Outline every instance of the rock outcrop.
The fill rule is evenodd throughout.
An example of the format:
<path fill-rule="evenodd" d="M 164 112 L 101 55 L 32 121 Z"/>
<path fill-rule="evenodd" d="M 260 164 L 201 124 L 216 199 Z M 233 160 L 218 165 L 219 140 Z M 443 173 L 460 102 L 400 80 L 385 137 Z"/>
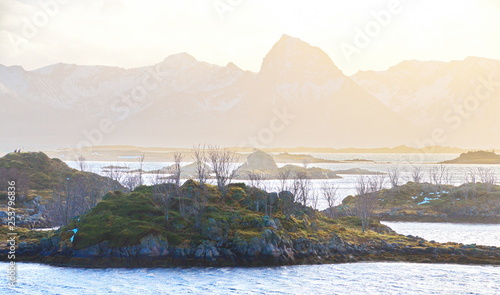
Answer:
<path fill-rule="evenodd" d="M 253 152 L 252 154 L 248 155 L 247 160 L 243 165 L 238 168 L 244 170 L 251 170 L 270 171 L 278 169 L 278 166 L 272 156 L 260 150 Z"/>
<path fill-rule="evenodd" d="M 334 172 L 330 170 L 316 167 L 308 168 L 300 166 L 289 164 L 279 168 L 272 156 L 262 151 L 258 150 L 248 156 L 246 162 L 238 168 L 235 174 L 235 178 L 240 179 L 247 179 L 251 178 L 251 175 L 258 176 L 265 179 L 276 179 L 280 178 L 280 175 L 289 175 L 289 178 L 292 178 L 299 174 L 301 174 L 311 179 L 329 179 L 342 178 Z"/>
<path fill-rule="evenodd" d="M 265 229 L 261 236 L 246 240 L 219 241 L 205 240 L 189 244 L 173 245 L 161 236 L 149 235 L 141 239 L 139 244 L 120 247 L 111 247 L 108 240 L 83 249 L 74 249 L 56 237 L 42 240 L 39 245 L 21 243 L 17 251 L 18 261 L 34 261 L 60 265 L 86 267 L 146 267 L 201 266 L 268 266 L 306 264 L 338 263 L 364 261 L 399 261 L 440 263 L 485 264 L 500 265 L 500 248 L 494 247 L 450 243 L 442 244 L 425 241 L 417 237 L 407 236 L 399 243 L 374 240 L 358 244 L 349 243 L 337 236 L 321 242 L 303 237 L 294 239 L 282 236 L 274 229 Z M 0 260 L 6 260 L 7 250 L 0 250 Z"/>

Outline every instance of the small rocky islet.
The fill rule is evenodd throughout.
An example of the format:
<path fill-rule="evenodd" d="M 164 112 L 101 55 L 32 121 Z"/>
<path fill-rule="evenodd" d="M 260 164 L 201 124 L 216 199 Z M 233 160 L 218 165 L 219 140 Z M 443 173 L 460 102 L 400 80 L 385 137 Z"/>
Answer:
<path fill-rule="evenodd" d="M 143 186 L 130 193 L 110 192 L 92 210 L 52 233 L 45 233 L 46 237 L 32 238 L 30 242 L 21 242 L 17 250 L 18 261 L 29 261 L 68 266 L 87 267 L 160 267 L 183 266 L 264 266 L 333 263 L 365 261 L 398 261 L 444 263 L 487 264 L 500 265 L 500 248 L 428 241 L 416 237 L 399 235 L 377 221 L 371 220 L 366 231 L 362 231 L 360 219 L 356 217 L 327 218 L 324 214 L 297 202 L 290 192 L 270 193 L 242 184 L 230 184 L 222 194 L 217 187 L 189 180 L 177 190 L 180 197 L 174 197 L 167 212 L 155 195 L 155 191 L 176 188 L 170 187 L 163 188 Z M 0 257 L 5 261 L 8 249 L 2 249 Z M 32 233 L 28 232 L 24 235 L 29 238 Z"/>

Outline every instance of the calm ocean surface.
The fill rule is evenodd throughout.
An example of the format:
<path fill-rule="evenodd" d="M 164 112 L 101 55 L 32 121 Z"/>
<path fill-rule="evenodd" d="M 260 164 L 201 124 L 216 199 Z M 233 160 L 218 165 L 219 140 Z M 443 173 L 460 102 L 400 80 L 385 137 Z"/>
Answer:
<path fill-rule="evenodd" d="M 223 268 L 149 269 L 87 269 L 65 268 L 37 264 L 19 263 L 18 268 L 18 286 L 13 288 L 6 287 L 6 279 L 2 277 L 0 294 L 72 294 L 76 295 L 93 294 L 278 294 L 491 294 L 500 294 L 500 267 L 439 264 L 384 263 L 360 263 L 296 266 L 264 268 Z M 0 263 L 0 267 L 6 269 L 6 263 Z"/>

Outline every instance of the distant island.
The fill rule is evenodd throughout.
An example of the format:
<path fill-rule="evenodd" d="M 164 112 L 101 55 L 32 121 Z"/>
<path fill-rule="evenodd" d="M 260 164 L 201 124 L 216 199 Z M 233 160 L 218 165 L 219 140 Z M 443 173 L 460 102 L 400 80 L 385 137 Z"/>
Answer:
<path fill-rule="evenodd" d="M 273 156 L 274 160 L 279 163 L 298 163 L 302 164 L 319 163 L 342 163 L 342 161 L 330 160 L 318 158 L 316 158 L 310 155 L 302 154 L 290 154 L 286 152 L 285 153 L 281 153 Z"/>
<path fill-rule="evenodd" d="M 247 180 L 253 177 L 257 177 L 262 180 L 269 179 L 279 179 L 284 177 L 293 178 L 300 174 L 310 179 L 330 179 L 343 178 L 337 174 L 366 175 L 375 175 L 384 173 L 372 171 L 365 169 L 357 168 L 353 168 L 341 170 L 333 170 L 315 167 L 306 167 L 311 163 L 324 163 L 323 159 L 319 159 L 305 155 L 290 155 L 292 159 L 296 162 L 300 159 L 306 159 L 311 161 L 307 161 L 301 166 L 290 164 L 280 167 L 278 167 L 276 159 L 277 155 L 273 156 L 260 150 L 257 150 L 247 156 L 247 160 L 234 172 L 234 179 Z M 197 168 L 195 162 L 181 167 L 181 177 L 187 179 L 195 177 Z M 168 173 L 173 167 L 165 167 L 160 170 L 164 173 Z M 290 156 L 287 154 L 280 154 L 278 158 L 284 160 Z M 340 163 L 336 161 L 326 163 Z M 153 173 L 153 170 L 148 173 Z"/>
<path fill-rule="evenodd" d="M 458 158 L 442 162 L 442 164 L 500 164 L 500 155 L 495 154 L 494 152 L 484 151 L 472 151 L 460 154 Z"/>
<path fill-rule="evenodd" d="M 457 186 L 437 184 L 409 182 L 403 185 L 368 193 L 363 196 L 358 195 L 346 197 L 339 206 L 324 211 L 328 213 L 334 213 L 339 216 L 348 215 L 364 197 L 373 209 L 373 214 L 378 220 L 396 221 L 477 223 L 500 223 L 500 187 L 492 181 L 484 183 L 468 183 Z"/>
<path fill-rule="evenodd" d="M 4 225 L 0 226 L 0 238 L 6 241 L 9 233 L 14 230 L 18 233 L 17 238 L 16 261 L 30 261 L 66 266 L 89 267 L 162 267 L 185 266 L 262 266 L 370 261 L 396 261 L 442 263 L 485 264 L 500 265 L 500 248 L 429 241 L 416 237 L 400 235 L 373 219 L 360 218 L 356 215 L 337 217 L 322 213 L 309 206 L 312 197 L 307 190 L 293 194 L 289 191 L 270 192 L 240 183 L 224 184 L 220 177 L 216 186 L 188 179 L 184 184 L 165 183 L 148 186 L 140 185 L 130 192 L 122 187 L 103 195 L 96 193 L 96 204 L 84 203 L 91 194 L 92 190 L 81 193 L 79 182 L 67 182 L 69 177 L 81 174 L 83 178 L 92 178 L 94 174 L 71 169 L 57 159 L 51 159 L 40 153 L 19 153 L 8 155 L 0 160 L 3 176 L 8 178 L 15 177 L 19 183 L 31 184 L 43 172 L 48 177 L 54 179 L 56 185 L 53 189 L 48 185 L 34 190 L 27 187 L 24 193 L 19 193 L 19 209 L 28 205 L 20 200 L 30 200 L 32 195 L 46 191 L 42 202 L 54 213 L 68 218 L 53 221 L 63 227 L 53 231 L 34 231 L 20 225 L 13 229 Z M 7 261 L 9 248 L 2 242 L 0 252 L 0 261 Z M 86 204 L 90 206 L 83 212 L 68 211 L 79 204 Z M 26 167 L 22 178 L 15 167 Z M 103 177 L 104 183 L 113 184 L 113 180 Z M 1 192 L 0 196 L 4 201 L 8 193 Z M 61 199 L 50 198 L 56 192 Z"/>
<path fill-rule="evenodd" d="M 306 168 L 307 167 L 290 164 L 278 168 L 276 157 L 264 152 L 260 150 L 256 150 L 247 156 L 246 161 L 235 170 L 233 177 L 234 179 L 247 180 L 253 177 L 257 177 L 261 180 L 270 179 L 277 179 L 281 177 L 293 178 L 299 174 L 310 179 L 330 179 L 341 178 L 332 170 L 315 167 Z M 197 165 L 193 162 L 180 168 L 181 179 L 195 178 L 197 173 Z M 300 159 L 316 160 L 314 163 L 321 162 L 322 159 L 318 159 L 311 157 L 303 157 L 306 155 L 300 155 L 293 161 L 296 162 Z M 165 173 L 169 173 L 173 167 L 163 167 L 160 172 Z M 149 173 L 153 173 L 156 171 L 149 171 Z"/>
<path fill-rule="evenodd" d="M 56 157 L 66 161 L 73 161 L 80 154 L 84 155 L 88 161 L 112 161 L 133 162 L 137 160 L 141 155 L 145 155 L 145 161 L 152 162 L 173 161 L 173 152 L 182 152 L 190 157 L 191 148 L 167 148 L 127 146 L 111 145 L 109 146 L 94 146 L 90 148 L 83 149 L 77 152 L 73 149 L 62 149 L 45 151 L 45 153 L 51 157 Z M 466 152 L 468 150 L 462 148 L 433 146 L 419 149 L 402 145 L 391 148 L 387 147 L 375 148 L 310 148 L 306 147 L 294 148 L 263 148 L 262 151 L 269 153 L 276 153 L 275 158 L 276 162 L 281 163 L 303 163 L 305 159 L 311 163 L 335 163 L 336 161 L 311 157 L 308 153 L 315 153 L 319 154 L 326 153 L 396 153 L 453 153 L 457 154 Z M 242 156 L 253 152 L 254 148 L 236 147 L 231 148 L 231 150 Z M 364 160 L 366 159 L 347 159 L 339 162 Z"/>
<path fill-rule="evenodd" d="M 257 174 L 260 177 L 264 179 L 278 179 L 286 176 L 289 178 L 294 178 L 300 174 L 310 179 L 329 179 L 342 178 L 332 171 L 332 170 L 314 167 L 308 168 L 307 165 L 310 162 L 305 162 L 306 165 L 300 166 L 289 164 L 279 168 L 275 160 L 276 156 L 272 156 L 260 150 L 256 150 L 247 157 L 247 161 L 235 171 L 235 179 L 249 179 Z M 317 163 L 319 159 L 304 155 L 293 155 L 299 157 L 294 157 L 288 154 L 281 154 L 281 158 L 303 159 L 305 161 L 317 161 L 313 163 Z"/>

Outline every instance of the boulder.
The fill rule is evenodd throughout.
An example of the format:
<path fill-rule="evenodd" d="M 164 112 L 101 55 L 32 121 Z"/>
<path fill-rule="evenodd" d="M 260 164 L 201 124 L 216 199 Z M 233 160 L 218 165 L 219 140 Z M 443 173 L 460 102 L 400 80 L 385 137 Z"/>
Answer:
<path fill-rule="evenodd" d="M 237 170 L 256 170 L 260 171 L 273 170 L 279 169 L 273 157 L 270 155 L 262 151 L 258 150 L 251 154 L 247 157 L 247 161 Z"/>

